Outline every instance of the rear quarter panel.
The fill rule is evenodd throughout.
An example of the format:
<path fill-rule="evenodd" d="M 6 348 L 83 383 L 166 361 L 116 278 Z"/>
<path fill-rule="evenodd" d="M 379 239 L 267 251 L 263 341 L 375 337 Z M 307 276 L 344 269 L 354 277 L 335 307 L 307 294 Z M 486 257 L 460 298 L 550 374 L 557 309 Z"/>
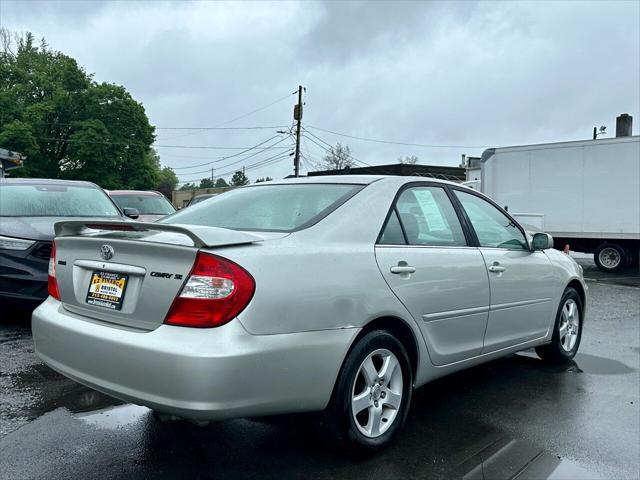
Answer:
<path fill-rule="evenodd" d="M 362 327 L 374 319 L 385 317 L 393 317 L 407 324 L 411 329 L 417 342 L 419 359 L 429 359 L 423 337 L 414 319 L 389 288 L 380 272 L 375 259 L 374 246 L 392 200 L 403 180 L 387 179 L 368 186 L 318 224 L 280 239 L 245 246 L 216 249 L 212 252 L 235 261 L 250 272 L 257 284 L 254 298 L 238 318 L 248 332 L 257 335 L 268 335 L 319 330 Z"/>

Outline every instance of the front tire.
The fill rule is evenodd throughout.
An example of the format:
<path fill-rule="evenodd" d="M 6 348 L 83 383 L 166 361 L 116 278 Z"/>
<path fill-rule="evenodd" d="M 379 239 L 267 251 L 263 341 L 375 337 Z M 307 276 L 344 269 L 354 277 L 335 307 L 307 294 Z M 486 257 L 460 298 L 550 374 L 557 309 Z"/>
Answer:
<path fill-rule="evenodd" d="M 583 321 L 583 307 L 581 299 L 577 291 L 570 287 L 565 290 L 557 312 L 551 344 L 536 347 L 536 352 L 541 359 L 551 363 L 565 363 L 571 360 L 576 355 L 581 341 Z"/>
<path fill-rule="evenodd" d="M 325 413 L 325 420 L 334 435 L 350 454 L 358 456 L 370 455 L 384 448 L 395 438 L 405 422 L 411 402 L 413 375 L 407 353 L 401 342 L 389 332 L 382 330 L 376 330 L 366 334 L 352 348 L 344 362 L 335 387 L 330 406 Z"/>

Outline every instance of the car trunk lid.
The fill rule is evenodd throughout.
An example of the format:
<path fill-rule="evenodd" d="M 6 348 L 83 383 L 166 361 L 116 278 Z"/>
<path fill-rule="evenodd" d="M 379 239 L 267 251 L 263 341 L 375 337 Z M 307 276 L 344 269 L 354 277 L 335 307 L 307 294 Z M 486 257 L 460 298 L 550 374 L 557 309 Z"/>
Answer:
<path fill-rule="evenodd" d="M 199 248 L 209 249 L 234 245 L 250 245 L 264 240 L 260 237 L 249 233 L 213 227 L 154 224 L 138 222 L 101 222 L 71 221 L 56 223 L 56 259 L 55 272 L 61 300 L 65 308 L 75 313 L 97 320 L 143 330 L 152 330 L 162 324 L 172 303 L 190 272 Z"/>

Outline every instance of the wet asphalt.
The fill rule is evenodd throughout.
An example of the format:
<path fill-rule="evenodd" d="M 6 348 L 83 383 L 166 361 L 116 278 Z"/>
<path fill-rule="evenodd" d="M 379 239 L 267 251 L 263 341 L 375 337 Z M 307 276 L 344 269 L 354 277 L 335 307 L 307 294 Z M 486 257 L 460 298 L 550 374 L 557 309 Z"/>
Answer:
<path fill-rule="evenodd" d="M 531 352 L 524 352 L 438 380 L 416 391 L 413 406 L 404 433 L 388 450 L 366 461 L 354 461 L 344 457 L 307 417 L 288 417 L 259 420 L 232 420 L 200 427 L 182 421 L 158 423 L 148 409 L 118 401 L 66 379 L 43 365 L 33 352 L 28 315 L 2 313 L 0 324 L 0 479 L 42 479 L 243 478 L 343 478 L 347 479 L 432 478 L 503 479 L 576 478 L 636 479 L 640 477 L 640 276 L 637 271 L 614 276 L 598 272 L 590 260 L 581 259 L 590 288 L 589 309 L 579 354 L 570 365 L 546 366 Z"/>

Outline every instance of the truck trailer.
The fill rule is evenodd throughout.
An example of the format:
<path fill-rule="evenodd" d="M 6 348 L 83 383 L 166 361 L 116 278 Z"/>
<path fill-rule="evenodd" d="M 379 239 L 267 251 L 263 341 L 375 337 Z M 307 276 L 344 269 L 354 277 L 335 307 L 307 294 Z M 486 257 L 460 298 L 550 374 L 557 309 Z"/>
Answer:
<path fill-rule="evenodd" d="M 513 216 L 532 230 L 544 231 L 554 236 L 554 248 L 570 250 L 594 254 L 594 260 L 599 269 L 609 272 L 617 272 L 629 267 L 638 267 L 640 246 L 640 136 L 620 136 L 615 138 L 486 149 L 475 165 L 469 165 L 467 185 L 480 190 L 508 209 Z"/>

